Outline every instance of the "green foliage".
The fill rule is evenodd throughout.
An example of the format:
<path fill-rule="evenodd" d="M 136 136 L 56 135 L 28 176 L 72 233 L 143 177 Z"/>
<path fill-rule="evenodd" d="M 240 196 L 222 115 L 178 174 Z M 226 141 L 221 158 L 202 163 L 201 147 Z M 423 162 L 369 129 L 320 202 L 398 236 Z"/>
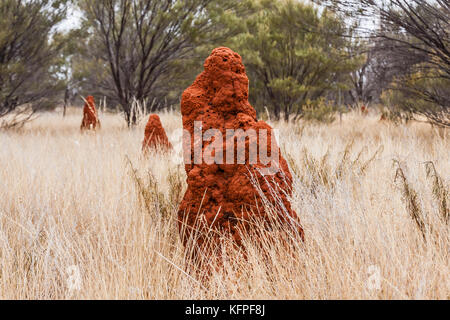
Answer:
<path fill-rule="evenodd" d="M 322 97 L 314 101 L 308 100 L 306 101 L 303 107 L 303 119 L 309 121 L 314 121 L 324 123 L 332 123 L 335 119 L 335 114 L 339 111 L 337 107 L 332 101 L 327 101 Z"/>
<path fill-rule="evenodd" d="M 398 105 L 404 101 L 403 95 L 400 91 L 391 89 L 387 89 L 382 92 L 380 99 L 384 107 L 382 108 L 381 113 L 381 119 L 385 120 L 390 121 L 395 124 L 399 124 L 403 122 L 407 122 L 413 118 L 413 115 L 408 111 Z"/>
<path fill-rule="evenodd" d="M 0 118 L 17 110 L 20 106 L 31 105 L 34 110 L 44 106 L 54 105 L 54 97 L 61 92 L 62 84 L 58 75 L 61 69 L 62 63 L 59 56 L 64 45 L 64 41 L 54 29 L 55 25 L 62 21 L 65 16 L 66 5 L 67 1 L 37 0 L 33 1 L 3 0 L 0 4 Z M 22 117 L 3 123 L 3 126 L 12 126 L 20 124 L 29 119 L 30 113 Z"/>
<path fill-rule="evenodd" d="M 135 99 L 144 104 L 148 104 L 154 109 L 161 108 L 173 103 L 178 103 L 183 89 L 191 83 L 203 64 L 202 62 L 214 47 L 220 45 L 224 40 L 238 33 L 242 28 L 242 21 L 239 17 L 247 10 L 247 1 L 232 0 L 224 2 L 216 0 L 180 0 L 176 1 L 162 0 L 107 0 L 91 1 L 83 0 L 78 4 L 83 13 L 83 25 L 79 32 L 86 32 L 86 36 L 82 41 L 80 54 L 73 60 L 74 76 L 83 84 L 83 88 L 94 94 L 108 97 L 109 105 L 120 105 L 129 124 L 135 124 L 137 120 L 130 118 L 130 103 Z"/>
<path fill-rule="evenodd" d="M 441 126 L 450 127 L 450 80 L 439 74 L 443 71 L 433 69 L 425 71 L 418 71 L 396 79 L 392 85 L 392 89 L 388 94 L 391 103 L 395 108 L 397 113 L 407 114 L 412 119 L 414 114 L 423 116 L 431 123 Z"/>
<path fill-rule="evenodd" d="M 361 59 L 349 57 L 347 48 L 351 45 L 347 40 L 339 36 L 346 28 L 344 22 L 327 10 L 320 13 L 314 6 L 297 1 L 289 0 L 279 0 L 273 1 L 262 0 L 255 1 L 256 11 L 246 21 L 247 31 L 235 37 L 233 44 L 235 48 L 242 56 L 251 80 L 251 91 L 250 96 L 253 103 L 258 106 L 263 106 L 267 105 L 277 119 L 283 111 L 287 121 L 290 114 L 303 115 L 306 101 L 314 101 L 325 95 L 329 91 L 335 89 L 344 82 L 345 75 L 357 68 Z"/>

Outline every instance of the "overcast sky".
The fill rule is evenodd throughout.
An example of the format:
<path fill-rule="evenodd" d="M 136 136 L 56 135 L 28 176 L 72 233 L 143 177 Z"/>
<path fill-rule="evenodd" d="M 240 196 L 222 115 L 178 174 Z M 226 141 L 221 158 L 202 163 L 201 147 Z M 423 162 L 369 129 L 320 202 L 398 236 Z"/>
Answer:
<path fill-rule="evenodd" d="M 66 19 L 60 23 L 57 27 L 57 30 L 60 31 L 65 32 L 75 28 L 79 27 L 80 25 L 81 18 L 82 16 L 80 11 L 75 9 L 71 6 L 68 10 L 68 14 Z M 368 17 L 364 18 L 361 22 L 361 28 L 365 29 L 366 30 L 373 30 L 379 24 L 376 22 L 377 18 L 376 16 L 373 17 Z"/>
<path fill-rule="evenodd" d="M 71 6 L 68 10 L 67 18 L 58 25 L 57 28 L 60 31 L 68 31 L 75 28 L 79 27 L 81 18 L 81 12 L 77 10 L 76 10 L 72 7 Z"/>

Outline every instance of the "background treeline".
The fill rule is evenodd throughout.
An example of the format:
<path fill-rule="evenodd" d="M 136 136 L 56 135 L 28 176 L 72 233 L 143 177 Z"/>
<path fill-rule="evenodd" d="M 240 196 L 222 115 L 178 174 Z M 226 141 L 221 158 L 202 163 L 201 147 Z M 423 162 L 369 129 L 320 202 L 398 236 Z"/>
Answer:
<path fill-rule="evenodd" d="M 363 106 L 380 109 L 383 118 L 396 121 L 414 119 L 450 127 L 450 3 L 445 0 L 401 0 L 385 1 L 321 0 L 313 1 L 279 0 L 71 0 L 1 0 L 0 8 L 0 126 L 16 126 L 29 119 L 35 111 L 82 103 L 80 96 L 91 94 L 98 100 L 104 99 L 108 108 L 122 111 L 129 126 L 136 124 L 143 108 L 148 112 L 178 107 L 181 93 L 202 69 L 203 61 L 215 46 L 228 46 L 242 55 L 250 80 L 250 101 L 260 113 L 268 114 L 275 119 L 333 121 L 336 114 Z M 68 17 L 69 8 L 81 14 L 80 25 L 65 32 L 59 27 Z"/>

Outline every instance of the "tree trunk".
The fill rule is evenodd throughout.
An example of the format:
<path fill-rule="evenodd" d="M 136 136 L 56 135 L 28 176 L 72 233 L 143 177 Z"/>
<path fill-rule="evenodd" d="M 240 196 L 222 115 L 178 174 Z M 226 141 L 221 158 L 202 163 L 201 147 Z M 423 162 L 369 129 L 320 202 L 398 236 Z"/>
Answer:
<path fill-rule="evenodd" d="M 280 109 L 279 105 L 275 103 L 274 108 L 274 112 L 275 120 L 277 120 L 277 122 L 280 118 Z"/>
<path fill-rule="evenodd" d="M 136 112 L 132 112 L 131 107 L 128 106 L 127 108 L 123 108 L 125 116 L 125 119 L 129 128 L 133 127 L 137 125 L 137 116 Z"/>
<path fill-rule="evenodd" d="M 70 94 L 69 89 L 70 88 L 66 87 L 64 98 L 63 115 L 63 119 L 66 115 L 66 112 L 67 106 L 69 102 Z"/>
<path fill-rule="evenodd" d="M 284 120 L 287 122 L 289 122 L 290 114 L 291 107 L 286 105 L 284 109 Z"/>

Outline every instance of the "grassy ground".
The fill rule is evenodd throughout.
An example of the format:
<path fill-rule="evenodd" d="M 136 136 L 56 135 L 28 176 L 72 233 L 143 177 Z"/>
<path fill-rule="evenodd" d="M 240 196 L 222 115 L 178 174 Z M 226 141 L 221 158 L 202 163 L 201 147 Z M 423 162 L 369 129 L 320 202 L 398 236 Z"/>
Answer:
<path fill-rule="evenodd" d="M 271 124 L 280 130 L 280 144 L 294 174 L 294 191 L 292 203 L 304 226 L 306 241 L 288 249 L 276 243 L 268 245 L 266 259 L 258 253 L 254 238 L 246 241 L 248 260 L 232 253 L 222 269 L 213 272 L 208 281 L 199 282 L 185 269 L 184 252 L 178 236 L 176 220 L 177 206 L 186 189 L 180 149 L 168 155 L 153 154 L 148 160 L 140 157 L 144 123 L 130 131 L 118 115 L 101 114 L 102 130 L 96 134 L 80 134 L 81 110 L 71 110 L 64 120 L 60 114 L 45 114 L 19 131 L 0 132 L 0 298 L 5 299 L 192 299 L 353 299 L 450 299 L 449 227 L 444 221 L 449 209 L 450 133 L 422 124 L 394 125 L 380 122 L 375 117 L 350 114 L 332 125 Z M 160 115 L 169 137 L 175 145 L 176 129 L 182 126 L 178 112 Z M 144 198 L 136 180 L 144 184 Z"/>

